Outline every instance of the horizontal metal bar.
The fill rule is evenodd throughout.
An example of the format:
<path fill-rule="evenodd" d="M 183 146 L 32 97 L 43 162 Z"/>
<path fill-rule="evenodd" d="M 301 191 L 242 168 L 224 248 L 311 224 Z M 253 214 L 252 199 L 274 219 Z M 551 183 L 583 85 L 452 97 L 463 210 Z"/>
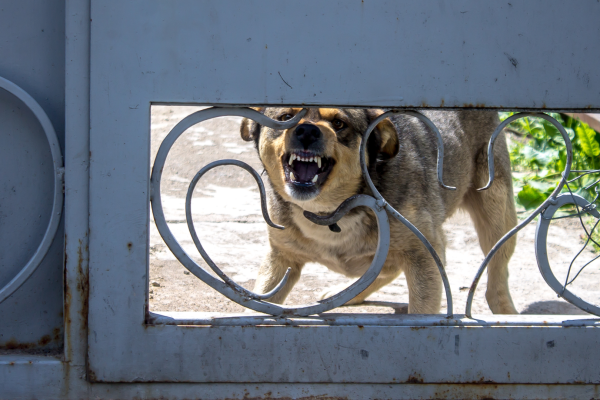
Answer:
<path fill-rule="evenodd" d="M 554 315 L 535 315 L 527 316 L 513 315 L 483 316 L 479 315 L 469 318 L 464 315 L 454 315 L 453 319 L 448 319 L 446 315 L 390 314 L 362 314 L 328 313 L 316 316 L 297 318 L 280 318 L 271 316 L 246 313 L 235 314 L 202 312 L 151 312 L 147 321 L 148 325 L 199 325 L 222 326 L 258 326 L 262 325 L 275 326 L 390 326 L 425 327 L 451 326 L 462 327 L 487 327 L 508 326 L 521 327 L 525 326 L 548 327 L 600 327 L 600 318 L 592 318 L 588 316 Z"/>
<path fill-rule="evenodd" d="M 301 105 L 304 108 L 310 109 L 317 108 L 339 108 L 339 107 L 356 109 L 391 108 L 398 110 L 414 110 L 418 111 L 423 110 L 455 111 L 466 110 L 482 110 L 505 112 L 540 112 L 571 113 L 600 113 L 600 107 L 571 108 L 559 107 L 550 108 L 546 107 L 533 108 L 529 107 L 515 107 L 471 106 L 459 107 L 451 106 L 437 107 L 433 106 L 429 107 L 425 107 L 421 105 L 395 105 L 392 107 L 383 107 L 379 104 L 365 105 L 366 104 L 356 105 L 341 105 L 337 103 L 309 103 Z M 297 107 L 297 103 L 243 103 L 197 102 L 175 101 L 162 100 L 160 101 L 151 101 L 150 106 L 202 106 L 211 107 L 215 106 L 226 107 Z"/>

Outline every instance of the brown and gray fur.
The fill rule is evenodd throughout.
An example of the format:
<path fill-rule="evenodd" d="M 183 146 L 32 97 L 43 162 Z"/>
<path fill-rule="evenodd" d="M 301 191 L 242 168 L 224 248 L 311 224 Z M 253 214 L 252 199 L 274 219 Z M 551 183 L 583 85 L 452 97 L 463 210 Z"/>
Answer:
<path fill-rule="evenodd" d="M 333 232 L 326 226 L 314 225 L 303 216 L 304 209 L 322 215 L 331 213 L 347 198 L 356 194 L 371 194 L 362 177 L 359 161 L 359 151 L 362 135 L 371 121 L 381 114 L 382 110 L 340 109 L 311 109 L 296 127 L 282 131 L 276 131 L 246 119 L 241 124 L 241 135 L 244 140 L 253 140 L 266 171 L 271 188 L 269 202 L 270 215 L 275 222 L 285 226 L 283 231 L 269 228 L 270 250 L 261 265 L 254 289 L 258 293 L 267 293 L 281 280 L 287 269 L 291 267 L 291 275 L 285 287 L 269 301 L 282 303 L 300 277 L 303 266 L 308 262 L 317 262 L 348 277 L 358 278 L 367 270 L 374 255 L 378 234 L 376 220 L 371 211 L 363 207 L 356 208 L 338 222 L 341 232 Z M 509 158 L 505 139 L 502 134 L 495 143 L 495 180 L 490 189 L 482 192 L 475 190 L 486 185 L 488 174 L 486 149 L 490 136 L 499 123 L 497 113 L 477 111 L 444 112 L 426 111 L 425 115 L 437 126 L 443 136 L 445 153 L 443 173 L 445 184 L 457 187 L 455 191 L 445 190 L 438 184 L 436 172 L 436 137 L 421 121 L 413 117 L 395 116 L 379 123 L 367 145 L 368 167 L 374 184 L 387 201 L 418 228 L 434 246 L 445 265 L 445 238 L 441 224 L 459 208 L 465 209 L 473 220 L 483 252 L 487 252 L 517 221 L 514 203 Z M 405 272 L 409 291 L 409 312 L 427 314 L 440 312 L 442 283 L 436 264 L 421 242 L 397 220 L 390 218 L 391 244 L 386 263 L 375 282 L 350 303 L 357 304 Z M 336 160 L 324 182 L 318 182 L 318 194 L 308 197 L 294 194 L 294 184 L 286 179 L 283 164 L 294 142 L 295 128 L 301 124 L 315 125 L 322 134 L 319 144 L 323 156 Z M 486 296 L 490 309 L 495 313 L 516 313 L 508 288 L 508 263 L 516 245 L 514 237 L 504 245 L 489 264 Z M 285 120 L 296 114 L 301 109 L 283 108 L 257 109 L 273 119 Z M 337 292 L 342 288 L 333 288 L 323 293 L 324 298 Z M 344 128 L 336 132 L 333 122 Z"/>

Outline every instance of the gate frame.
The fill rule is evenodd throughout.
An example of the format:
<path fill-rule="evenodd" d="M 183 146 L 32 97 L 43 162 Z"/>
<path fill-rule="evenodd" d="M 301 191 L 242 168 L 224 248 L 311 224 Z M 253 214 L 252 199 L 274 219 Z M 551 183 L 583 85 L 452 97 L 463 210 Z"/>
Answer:
<path fill-rule="evenodd" d="M 312 382 L 294 383 L 163 383 L 153 379 L 144 383 L 131 379 L 131 384 L 94 383 L 111 373 L 96 369 L 99 348 L 92 344 L 102 323 L 100 318 L 110 312 L 110 307 L 101 308 L 106 293 L 96 284 L 97 268 L 88 279 L 88 211 L 95 215 L 94 202 L 86 189 L 90 180 L 98 177 L 92 164 L 90 176 L 87 168 L 91 158 L 89 136 L 83 132 L 90 132 L 90 2 L 67 0 L 67 76 L 65 180 L 65 230 L 69 240 L 66 245 L 65 282 L 65 351 L 62 359 L 38 356 L 0 356 L 0 379 L 9 390 L 1 395 L 9 397 L 83 398 L 104 397 L 157 397 L 166 396 L 175 398 L 198 397 L 209 398 L 278 397 L 315 397 L 319 396 L 361 398 L 412 398 L 445 397 L 464 398 L 480 396 L 500 398 L 575 397 L 598 397 L 598 385 L 579 382 L 575 385 L 545 384 L 501 384 L 485 382 L 456 384 L 432 383 L 418 383 L 423 377 L 415 376 L 406 383 L 316 383 Z M 480 340 L 477 331 L 497 331 L 503 340 L 514 336 L 502 334 L 502 330 L 519 329 L 519 337 L 543 347 L 545 334 L 559 333 L 597 343 L 598 335 L 593 322 L 573 318 L 578 326 L 565 329 L 560 318 L 545 318 L 549 325 L 537 328 L 497 328 L 497 321 L 489 320 L 491 326 L 478 329 L 463 327 L 425 327 L 433 323 L 430 316 L 418 319 L 413 326 L 402 329 L 402 335 L 413 331 L 416 343 L 426 343 L 426 337 L 432 333 L 435 337 L 446 329 L 462 334 L 470 329 L 473 340 Z M 190 328 L 171 326 L 146 326 L 145 309 L 139 309 L 133 313 L 138 329 L 154 330 L 153 334 L 168 337 L 174 332 L 185 337 L 186 333 L 178 333 Z M 401 327 L 383 327 L 365 326 L 362 330 L 381 333 L 399 331 Z M 111 368 L 123 368 L 129 366 L 113 352 Z M 328 327 L 324 329 L 362 329 L 353 323 L 346 327 Z M 583 358 L 596 358 L 590 349 L 578 354 Z M 292 327 L 264 327 L 268 329 L 294 331 Z M 221 327 L 204 329 L 225 332 L 232 329 Z M 236 333 L 258 329 L 254 327 L 245 328 L 239 327 Z M 600 110 L 600 104 L 590 103 L 590 110 Z M 92 256 L 96 254 L 93 245 L 95 231 L 92 229 Z M 526 331 L 543 332 L 536 338 Z M 562 355 L 577 350 L 574 345 Z M 584 104 L 569 110 L 586 109 Z M 561 363 L 560 368 L 569 369 L 570 365 Z M 109 345 L 101 349 L 116 350 Z M 454 354 L 455 341 L 450 348 Z M 472 4 L 467 1 L 458 4 Z M 127 333 L 127 327 L 120 332 Z"/>

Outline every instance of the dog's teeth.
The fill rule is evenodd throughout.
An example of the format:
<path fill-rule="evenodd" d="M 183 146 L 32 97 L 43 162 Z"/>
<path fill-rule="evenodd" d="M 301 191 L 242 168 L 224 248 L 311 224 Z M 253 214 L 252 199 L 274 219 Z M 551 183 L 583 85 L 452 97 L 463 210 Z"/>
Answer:
<path fill-rule="evenodd" d="M 318 177 L 316 174 L 312 180 L 313 183 L 316 183 L 318 179 Z"/>
<path fill-rule="evenodd" d="M 292 165 L 293 161 L 295 160 L 296 156 L 297 155 L 293 154 L 290 157 L 289 161 L 289 165 Z"/>
<path fill-rule="evenodd" d="M 321 157 L 316 157 L 316 161 L 318 165 L 319 170 L 321 167 Z"/>
<path fill-rule="evenodd" d="M 290 178 L 292 181 L 296 181 L 295 174 L 294 176 L 293 172 L 290 172 Z"/>

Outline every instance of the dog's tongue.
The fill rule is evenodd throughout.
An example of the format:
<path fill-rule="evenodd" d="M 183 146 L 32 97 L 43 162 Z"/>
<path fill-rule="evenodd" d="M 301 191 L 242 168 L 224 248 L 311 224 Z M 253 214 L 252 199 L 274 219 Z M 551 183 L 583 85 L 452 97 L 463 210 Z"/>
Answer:
<path fill-rule="evenodd" d="M 310 182 L 318 172 L 318 167 L 317 163 L 313 162 L 307 162 L 296 161 L 294 164 L 294 172 L 298 181 L 303 182 Z"/>

